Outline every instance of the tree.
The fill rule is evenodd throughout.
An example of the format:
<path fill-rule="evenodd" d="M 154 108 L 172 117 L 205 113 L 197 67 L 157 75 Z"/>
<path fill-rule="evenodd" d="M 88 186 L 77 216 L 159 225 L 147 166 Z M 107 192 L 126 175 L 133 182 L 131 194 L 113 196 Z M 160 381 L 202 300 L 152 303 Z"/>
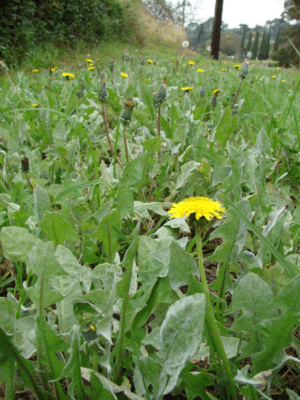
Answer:
<path fill-rule="evenodd" d="M 276 36 L 275 42 L 273 46 L 273 52 L 277 52 L 279 50 L 280 34 L 281 33 L 279 28 Z"/>
<path fill-rule="evenodd" d="M 211 49 L 212 47 L 211 53 L 211 57 L 212 55 L 215 60 L 218 60 L 219 56 L 220 41 L 221 33 L 222 14 L 223 8 L 223 0 L 216 0 L 215 7 L 215 12 L 213 29 L 212 34 Z"/>
<path fill-rule="evenodd" d="M 249 29 L 248 25 L 246 24 L 241 24 L 239 25 L 242 30 L 243 33 L 241 45 L 241 53 L 244 54 L 245 50 L 245 42 L 246 34 Z"/>
<path fill-rule="evenodd" d="M 230 56 L 234 55 L 240 51 L 241 41 L 241 36 L 240 36 L 235 33 L 231 31 L 227 31 L 229 32 L 221 32 L 220 50 L 226 54 L 226 55 Z"/>
<path fill-rule="evenodd" d="M 251 30 L 249 34 L 248 40 L 247 49 L 246 47 L 247 52 L 251 51 L 252 43 L 252 32 Z"/>
<path fill-rule="evenodd" d="M 252 50 L 252 59 L 255 60 L 257 56 L 258 52 L 259 35 L 259 31 L 257 29 L 256 34 L 256 36 L 254 42 Z"/>
<path fill-rule="evenodd" d="M 259 60 L 264 60 L 268 59 L 269 47 L 269 32 L 267 33 L 264 31 L 261 45 L 258 57 Z"/>

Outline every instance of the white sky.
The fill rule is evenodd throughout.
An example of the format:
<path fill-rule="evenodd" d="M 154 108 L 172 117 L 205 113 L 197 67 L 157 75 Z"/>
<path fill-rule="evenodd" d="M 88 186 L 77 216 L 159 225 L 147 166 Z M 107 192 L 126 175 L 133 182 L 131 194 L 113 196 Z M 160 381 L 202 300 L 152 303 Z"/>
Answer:
<path fill-rule="evenodd" d="M 230 29 L 231 28 L 239 27 L 239 24 L 246 24 L 251 28 L 255 27 L 255 25 L 264 25 L 266 21 L 281 17 L 281 14 L 284 10 L 284 0 L 224 0 L 223 5 L 222 21 L 228 24 Z M 187 0 L 194 6 L 196 11 L 194 20 L 197 22 L 202 22 L 214 16 L 215 6 L 215 0 Z M 173 5 L 177 4 L 178 0 L 169 0 Z"/>

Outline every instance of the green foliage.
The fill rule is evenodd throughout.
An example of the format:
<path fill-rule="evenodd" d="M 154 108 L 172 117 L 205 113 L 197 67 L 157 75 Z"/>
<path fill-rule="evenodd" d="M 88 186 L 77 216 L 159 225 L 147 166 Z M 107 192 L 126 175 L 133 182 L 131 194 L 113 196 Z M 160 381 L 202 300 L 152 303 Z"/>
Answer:
<path fill-rule="evenodd" d="M 5 7 L 1 9 L 0 13 L 2 22 L 0 30 L 1 34 L 0 49 L 1 58 L 5 58 L 10 63 L 14 62 L 14 58 L 20 59 L 28 51 L 34 49 L 35 46 L 41 43 L 45 45 L 50 43 L 59 46 L 68 46 L 72 47 L 82 41 L 91 45 L 98 44 L 104 41 L 130 34 L 130 25 L 128 20 L 128 16 L 123 5 L 117 0 L 79 0 L 75 2 L 70 2 L 66 0 L 52 1 L 45 3 L 34 0 L 27 2 L 20 2 L 17 0 L 8 0 Z"/>
<path fill-rule="evenodd" d="M 282 70 L 270 71 L 252 64 L 242 86 L 237 66 L 227 60 L 225 72 L 210 60 L 197 57 L 193 66 L 178 65 L 178 74 L 173 74 L 173 59 L 157 54 L 148 56 L 158 64 L 146 64 L 139 71 L 140 59 L 129 51 L 129 61 L 125 64 L 118 55 L 125 52 L 116 51 L 113 72 L 93 56 L 96 70 L 90 70 L 81 54 L 80 68 L 67 70 L 75 76 L 68 81 L 60 75 L 66 70 L 41 70 L 37 73 L 17 72 L 11 77 L 26 105 L 26 109 L 4 73 L 1 80 L 3 96 L 0 100 L 0 238 L 3 251 L 0 306 L 0 360 L 0 379 L 5 381 L 6 397 L 14 398 L 15 384 L 20 388 L 32 388 L 37 398 L 100 398 L 115 399 L 121 396 L 136 400 L 161 400 L 165 395 L 176 396 L 184 391 L 189 400 L 199 396 L 205 400 L 222 397 L 214 388 L 222 388 L 227 380 L 216 352 L 216 342 L 207 323 L 209 317 L 215 320 L 229 368 L 238 387 L 232 389 L 233 397 L 239 392 L 253 399 L 263 394 L 268 399 L 272 389 L 282 384 L 282 366 L 286 363 L 298 375 L 299 345 L 294 334 L 299 322 L 299 262 L 297 251 L 300 233 L 300 206 L 298 187 L 300 139 L 299 118 L 299 79 L 293 71 Z M 221 220 L 199 220 L 206 272 L 215 271 L 208 296 L 204 295 L 205 285 L 199 279 L 199 257 L 195 251 L 195 227 L 192 216 L 172 219 L 168 213 L 171 205 L 191 196 L 205 196 L 220 201 L 227 211 Z M 130 97 L 134 100 L 134 110 L 126 130 L 129 161 L 126 160 L 120 117 L 123 103 Z M 105 77 L 107 90 L 106 123 L 114 154 L 108 141 L 98 100 L 99 82 L 98 68 Z M 160 111 L 160 133 L 158 137 L 158 109 L 153 106 L 152 88 L 159 88 L 165 75 L 169 82 Z M 239 366 L 250 356 L 253 367 L 251 372 Z M 238 89 L 237 112 L 233 115 L 231 105 Z M 216 106 L 211 108 L 211 99 L 216 88 L 219 92 Z M 130 67 L 132 82 L 120 75 Z M 294 357 L 287 357 L 285 351 L 291 345 L 295 350 Z M 26 156 L 29 167 L 25 174 L 21 162 Z M 211 299 L 211 314 L 208 318 L 206 299 Z M 181 88 L 185 86 L 194 87 L 187 95 Z M 84 91 L 79 100 L 76 94 L 83 84 Z M 297 394 L 297 386 L 290 388 L 291 393 Z M 205 93 L 198 94 L 205 82 Z M 258 386 L 268 382 L 264 391 Z M 199 361 L 206 359 L 205 368 Z"/>

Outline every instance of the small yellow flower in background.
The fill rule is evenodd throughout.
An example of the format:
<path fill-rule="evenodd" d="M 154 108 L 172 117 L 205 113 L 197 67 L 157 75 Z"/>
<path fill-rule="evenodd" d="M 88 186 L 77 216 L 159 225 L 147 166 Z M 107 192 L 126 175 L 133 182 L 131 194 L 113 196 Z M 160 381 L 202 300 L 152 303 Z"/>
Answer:
<path fill-rule="evenodd" d="M 38 104 L 36 103 L 34 103 L 30 106 L 33 107 L 38 107 Z"/>
<path fill-rule="evenodd" d="M 194 65 L 196 63 L 193 61 L 189 61 L 189 63 L 188 61 L 189 65 Z"/>
<path fill-rule="evenodd" d="M 282 79 L 281 81 L 284 83 L 286 83 L 286 80 Z"/>
<path fill-rule="evenodd" d="M 145 81 L 151 81 L 151 78 L 147 78 L 145 79 L 143 80 Z"/>
<path fill-rule="evenodd" d="M 279 65 L 277 68 L 276 66 L 276 69 L 280 69 Z"/>
<path fill-rule="evenodd" d="M 185 90 L 183 91 L 188 92 L 194 88 L 192 87 L 182 87 L 181 90 Z"/>
<path fill-rule="evenodd" d="M 99 61 L 99 58 L 95 59 L 98 61 Z"/>
<path fill-rule="evenodd" d="M 204 69 L 199 68 L 198 70 L 197 68 L 197 72 L 201 72 L 200 73 L 204 72 Z"/>
<path fill-rule="evenodd" d="M 240 70 L 241 68 L 241 64 L 235 64 L 234 67 L 236 70 Z"/>
<path fill-rule="evenodd" d="M 213 92 L 213 95 L 215 95 L 219 93 L 221 91 L 219 89 L 215 89 Z"/>
<path fill-rule="evenodd" d="M 151 59 L 147 59 L 147 61 L 149 64 L 153 64 L 153 61 Z"/>
<path fill-rule="evenodd" d="M 273 75 L 272 78 L 275 79 L 276 77 L 276 75 Z"/>
<path fill-rule="evenodd" d="M 125 73 L 121 72 L 121 76 L 124 78 L 129 76 Z"/>
<path fill-rule="evenodd" d="M 96 67 L 90 66 L 88 66 L 90 67 L 87 69 L 92 70 Z"/>
<path fill-rule="evenodd" d="M 226 72 L 228 70 L 225 68 L 220 69 L 224 72 Z"/>
<path fill-rule="evenodd" d="M 86 59 L 87 62 L 91 63 L 94 62 L 90 59 Z"/>
<path fill-rule="evenodd" d="M 71 80 L 74 79 L 75 76 L 73 74 L 69 73 L 62 73 L 62 76 L 66 78 L 67 80 Z"/>
<path fill-rule="evenodd" d="M 32 72 L 34 73 L 35 72 L 39 72 L 39 70 L 37 69 L 33 69 Z"/>
<path fill-rule="evenodd" d="M 184 68 L 186 65 L 187 64 L 183 64 Z"/>
<path fill-rule="evenodd" d="M 171 214 L 171 218 L 181 218 L 185 216 L 189 217 L 194 212 L 197 220 L 202 216 L 209 220 L 214 216 L 219 219 L 221 219 L 226 210 L 222 205 L 222 204 L 206 197 L 196 196 L 198 197 L 192 197 L 185 199 L 177 204 L 173 204 L 168 213 Z"/>
<path fill-rule="evenodd" d="M 52 73 L 57 69 L 59 68 L 55 66 L 55 68 L 54 66 L 51 70 Z"/>

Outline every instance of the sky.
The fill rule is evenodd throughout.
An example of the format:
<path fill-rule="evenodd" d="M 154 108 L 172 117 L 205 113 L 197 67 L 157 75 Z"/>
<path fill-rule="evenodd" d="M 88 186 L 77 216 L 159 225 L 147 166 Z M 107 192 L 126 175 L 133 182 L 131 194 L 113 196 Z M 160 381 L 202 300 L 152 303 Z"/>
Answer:
<path fill-rule="evenodd" d="M 281 14 L 284 10 L 284 0 L 224 0 L 223 5 L 222 21 L 228 24 L 230 29 L 239 27 L 239 24 L 247 24 L 250 28 L 254 28 L 257 25 L 264 25 L 266 21 L 281 17 Z M 215 0 L 188 0 L 196 10 L 195 22 L 202 22 L 214 16 L 215 8 Z M 178 0 L 170 0 L 173 5 L 178 3 Z"/>

